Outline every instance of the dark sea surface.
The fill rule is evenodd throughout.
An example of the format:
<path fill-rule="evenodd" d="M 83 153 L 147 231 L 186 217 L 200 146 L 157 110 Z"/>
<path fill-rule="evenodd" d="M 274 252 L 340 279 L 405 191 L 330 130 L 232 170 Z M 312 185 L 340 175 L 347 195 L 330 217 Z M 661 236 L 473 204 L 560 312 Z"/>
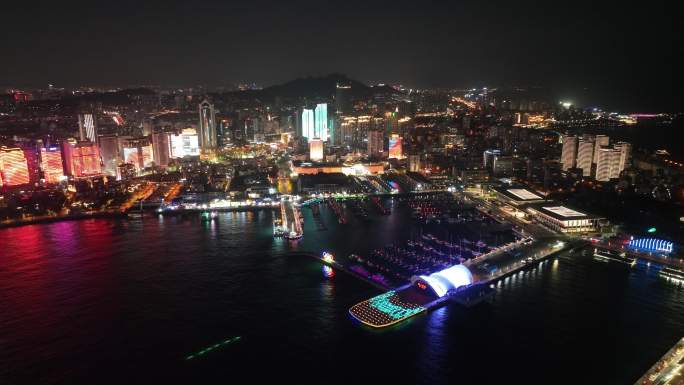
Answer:
<path fill-rule="evenodd" d="M 684 334 L 684 287 L 663 280 L 652 270 L 596 261 L 592 257 L 569 253 L 499 284 L 493 301 L 468 309 L 452 304 L 386 330 L 374 331 L 353 323 L 347 308 L 380 292 L 366 283 L 338 271 L 333 278 L 325 278 L 319 261 L 293 252 L 330 250 L 340 257 L 352 252 L 362 254 L 388 243 L 404 241 L 418 232 L 401 213 L 338 225 L 327 209 L 322 217 L 328 230 L 316 231 L 309 209 L 305 209 L 305 237 L 296 245 L 272 237 L 272 212 L 223 213 L 213 222 L 202 222 L 198 216 L 155 217 L 133 220 L 94 219 L 0 229 L 0 384 L 187 384 L 232 383 L 457 384 L 631 384 Z M 196 354 L 217 344 L 221 345 L 200 355 Z M 239 335 L 240 339 L 220 344 Z"/>

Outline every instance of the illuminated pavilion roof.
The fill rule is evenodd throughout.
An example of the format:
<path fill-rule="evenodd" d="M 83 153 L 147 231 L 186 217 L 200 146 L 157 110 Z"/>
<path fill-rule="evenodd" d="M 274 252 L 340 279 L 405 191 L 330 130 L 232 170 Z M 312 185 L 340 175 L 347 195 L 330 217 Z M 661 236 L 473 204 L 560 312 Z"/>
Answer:
<path fill-rule="evenodd" d="M 405 300 L 393 290 L 377 296 L 352 306 L 349 311 L 352 316 L 361 322 L 369 326 L 377 328 L 386 327 L 401 321 L 426 310 L 422 305 Z"/>

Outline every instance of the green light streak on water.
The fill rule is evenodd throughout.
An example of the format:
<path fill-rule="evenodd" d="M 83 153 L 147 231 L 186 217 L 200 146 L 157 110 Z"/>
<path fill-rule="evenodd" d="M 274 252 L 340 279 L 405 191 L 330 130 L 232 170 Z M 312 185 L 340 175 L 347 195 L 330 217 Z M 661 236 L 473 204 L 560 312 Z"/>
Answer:
<path fill-rule="evenodd" d="M 186 356 L 185 359 L 186 361 L 195 359 L 221 347 L 236 342 L 241 339 L 240 335 L 232 338 L 227 339 L 221 342 L 205 348 L 193 354 Z"/>

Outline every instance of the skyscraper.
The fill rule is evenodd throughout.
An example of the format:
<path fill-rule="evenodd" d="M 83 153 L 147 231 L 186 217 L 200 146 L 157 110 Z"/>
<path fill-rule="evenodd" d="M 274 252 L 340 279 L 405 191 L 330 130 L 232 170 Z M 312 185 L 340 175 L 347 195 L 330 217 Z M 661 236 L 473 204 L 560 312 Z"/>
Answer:
<path fill-rule="evenodd" d="M 171 134 L 167 132 L 158 132 L 152 134 L 153 159 L 155 164 L 160 167 L 167 167 L 169 163 L 170 155 L 170 151 L 171 145 L 170 141 Z"/>
<path fill-rule="evenodd" d="M 302 128 L 302 112 L 298 110 L 294 112 L 295 126 L 295 135 L 296 137 L 300 137 L 304 136 Z"/>
<path fill-rule="evenodd" d="M 314 109 L 308 109 L 304 108 L 302 112 L 302 135 L 309 140 L 313 139 L 315 137 L 314 122 Z"/>
<path fill-rule="evenodd" d="M 170 153 L 170 158 L 182 158 L 186 156 L 199 156 L 199 142 L 197 133 L 194 128 L 186 128 L 179 134 L 171 136 Z"/>
<path fill-rule="evenodd" d="M 618 178 L 621 170 L 619 168 L 620 165 L 621 151 L 613 148 L 603 147 L 599 149 L 596 176 L 596 181 L 607 181 Z"/>
<path fill-rule="evenodd" d="M 147 167 L 151 167 L 153 160 L 153 150 L 152 145 L 147 137 L 143 137 L 139 138 L 132 138 L 128 139 L 123 142 L 123 152 L 124 162 L 132 164 L 135 166 L 137 171 L 140 171 Z"/>
<path fill-rule="evenodd" d="M 82 142 L 71 139 L 62 142 L 62 155 L 65 167 L 64 168 L 65 174 L 76 177 L 83 177 L 99 175 L 102 172 L 101 167 L 99 150 L 98 146 L 91 142 L 84 141 Z"/>
<path fill-rule="evenodd" d="M 335 104 L 336 114 L 347 114 L 351 113 L 352 108 L 351 97 L 351 85 L 345 84 L 337 84 L 336 87 L 335 100 Z"/>
<path fill-rule="evenodd" d="M 0 147 L 0 177 L 2 186 L 15 186 L 30 183 L 29 171 L 27 161 L 24 152 L 21 148 L 16 148 Z"/>
<path fill-rule="evenodd" d="M 121 163 L 121 152 L 119 144 L 119 137 L 115 135 L 104 135 L 99 137 L 99 145 L 100 153 L 103 163 L 103 172 L 108 175 L 112 176 L 116 175 L 117 166 Z"/>
<path fill-rule="evenodd" d="M 614 145 L 615 149 L 620 151 L 619 173 L 629 166 L 631 159 L 631 149 L 632 147 L 630 143 L 624 142 L 619 142 Z"/>
<path fill-rule="evenodd" d="M 492 170 L 495 157 L 500 156 L 501 154 L 501 150 L 495 149 L 488 149 L 490 150 L 485 150 L 483 154 L 483 168 L 490 170 Z"/>
<path fill-rule="evenodd" d="M 328 124 L 327 103 L 320 103 L 316 105 L 315 110 L 314 133 L 314 137 L 319 138 L 324 141 L 324 142 L 328 140 Z"/>
<path fill-rule="evenodd" d="M 93 143 L 97 143 L 97 123 L 95 115 L 92 113 L 84 113 L 78 115 L 79 131 L 79 137 L 81 141 L 89 141 Z"/>
<path fill-rule="evenodd" d="M 211 153 L 217 149 L 218 142 L 215 113 L 214 105 L 207 100 L 203 100 L 199 105 L 199 126 L 198 131 L 200 149 L 206 153 Z"/>
<path fill-rule="evenodd" d="M 595 138 L 595 142 L 593 159 L 593 163 L 597 164 L 598 160 L 598 157 L 600 148 L 603 147 L 609 146 L 610 141 L 609 136 L 603 135 L 596 135 Z"/>
<path fill-rule="evenodd" d="M 389 152 L 388 158 L 393 159 L 403 159 L 402 144 L 402 138 L 397 134 L 392 134 L 389 139 L 388 154 Z"/>
<path fill-rule="evenodd" d="M 578 137 L 574 136 L 562 136 L 562 153 L 561 158 L 562 170 L 565 171 L 576 166 Z"/>
<path fill-rule="evenodd" d="M 368 137 L 367 148 L 368 156 L 375 157 L 382 155 L 384 149 L 383 142 L 384 139 L 383 132 L 379 131 L 368 131 Z"/>
<path fill-rule="evenodd" d="M 60 149 L 55 146 L 46 148 L 42 146 L 40 150 L 41 165 L 41 169 L 43 173 L 43 178 L 46 183 L 52 183 L 50 184 L 59 183 L 64 178 L 62 157 Z"/>
<path fill-rule="evenodd" d="M 40 179 L 40 159 L 39 148 L 31 145 L 26 145 L 22 147 L 22 149 L 26 160 L 29 178 L 29 183 L 36 184 Z"/>
<path fill-rule="evenodd" d="M 576 162 L 576 167 L 583 169 L 582 176 L 591 176 L 591 172 L 593 160 L 594 150 L 594 143 L 593 139 L 589 138 L 581 138 L 578 143 L 578 152 Z"/>

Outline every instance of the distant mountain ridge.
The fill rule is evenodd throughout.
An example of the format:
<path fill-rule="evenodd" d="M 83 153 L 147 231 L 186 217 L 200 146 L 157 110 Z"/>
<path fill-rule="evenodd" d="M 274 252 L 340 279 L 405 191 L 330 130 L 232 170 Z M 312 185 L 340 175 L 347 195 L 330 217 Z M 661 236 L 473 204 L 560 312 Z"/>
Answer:
<path fill-rule="evenodd" d="M 349 78 L 345 75 L 341 74 L 331 74 L 321 77 L 312 77 L 298 78 L 279 85 L 270 86 L 261 90 L 264 94 L 275 97 L 276 96 L 287 98 L 300 98 L 309 97 L 314 98 L 318 97 L 323 98 L 329 98 L 335 95 L 337 85 L 351 85 L 353 96 L 365 96 L 371 94 L 371 88 L 360 82 Z"/>

